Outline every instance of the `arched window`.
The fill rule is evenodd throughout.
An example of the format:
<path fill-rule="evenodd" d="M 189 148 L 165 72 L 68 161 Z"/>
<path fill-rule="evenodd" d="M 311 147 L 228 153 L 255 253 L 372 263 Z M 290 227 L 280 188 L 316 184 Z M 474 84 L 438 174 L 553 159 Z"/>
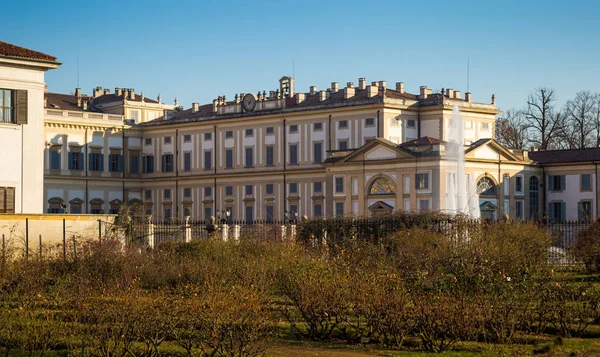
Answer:
<path fill-rule="evenodd" d="M 482 177 L 477 184 L 477 192 L 481 195 L 496 195 L 496 186 L 494 182 L 491 178 L 487 177 Z"/>
<path fill-rule="evenodd" d="M 395 192 L 395 187 L 394 183 L 390 178 L 382 176 L 373 181 L 369 190 L 369 194 L 373 195 L 394 194 Z"/>
<path fill-rule="evenodd" d="M 48 200 L 48 206 L 47 213 L 56 213 L 54 214 L 60 213 L 64 213 L 64 209 L 65 207 L 63 199 L 58 197 L 54 197 Z"/>
<path fill-rule="evenodd" d="M 529 208 L 530 218 L 535 220 L 539 219 L 539 180 L 537 176 L 532 176 L 529 180 Z"/>

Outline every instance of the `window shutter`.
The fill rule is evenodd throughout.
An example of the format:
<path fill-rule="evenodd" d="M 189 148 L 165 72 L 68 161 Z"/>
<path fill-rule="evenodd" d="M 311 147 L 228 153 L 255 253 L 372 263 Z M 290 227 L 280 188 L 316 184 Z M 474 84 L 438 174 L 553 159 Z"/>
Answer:
<path fill-rule="evenodd" d="M 6 190 L 6 213 L 15 213 L 15 188 L 13 187 L 7 187 Z"/>
<path fill-rule="evenodd" d="M 548 178 L 548 190 L 550 191 L 554 190 L 553 185 L 553 179 L 552 181 L 553 176 L 551 175 L 549 175 Z"/>
<path fill-rule="evenodd" d="M 98 171 L 104 171 L 104 156 L 103 154 L 99 154 L 100 160 L 100 170 Z"/>
<path fill-rule="evenodd" d="M 419 174 L 416 174 L 415 177 L 415 189 L 419 189 Z"/>
<path fill-rule="evenodd" d="M 88 156 L 88 170 L 94 170 L 94 167 L 92 157 L 92 153 L 89 153 Z"/>
<path fill-rule="evenodd" d="M 147 173 L 148 172 L 147 167 L 147 160 L 148 162 L 147 158 L 148 158 L 147 156 L 143 156 L 142 159 L 142 171 L 143 173 Z"/>
<path fill-rule="evenodd" d="M 28 124 L 28 103 L 27 90 L 16 90 L 16 118 L 15 122 L 18 124 Z"/>
<path fill-rule="evenodd" d="M 561 175 L 560 178 L 560 186 L 561 184 L 560 190 L 565 190 L 566 188 L 566 177 L 565 175 Z"/>
<path fill-rule="evenodd" d="M 124 172 L 124 155 L 120 155 L 119 158 L 119 172 Z"/>
<path fill-rule="evenodd" d="M 554 221 L 554 216 L 553 203 L 549 203 L 548 206 L 548 219 L 552 221 L 553 219 Z"/>
<path fill-rule="evenodd" d="M 84 164 L 84 153 L 82 152 L 77 154 L 79 155 L 79 157 L 77 170 L 83 170 Z"/>
<path fill-rule="evenodd" d="M 166 168 L 166 155 L 162 155 L 161 160 L 161 171 L 163 172 L 167 171 L 165 170 Z"/>
<path fill-rule="evenodd" d="M 68 168 L 69 170 L 73 170 L 74 169 L 73 164 L 73 154 L 75 153 L 69 152 L 68 153 Z"/>
<path fill-rule="evenodd" d="M 566 202 L 561 202 L 561 213 L 560 218 L 562 222 L 566 221 Z M 563 176 L 562 176 L 563 178 L 565 177 Z"/>
<path fill-rule="evenodd" d="M 428 174 L 425 174 L 423 175 L 424 179 L 424 188 L 427 189 L 428 189 Z"/>
<path fill-rule="evenodd" d="M 5 206 L 6 201 L 5 197 L 6 193 L 6 189 L 1 187 L 0 188 L 0 213 L 6 213 L 6 204 Z"/>

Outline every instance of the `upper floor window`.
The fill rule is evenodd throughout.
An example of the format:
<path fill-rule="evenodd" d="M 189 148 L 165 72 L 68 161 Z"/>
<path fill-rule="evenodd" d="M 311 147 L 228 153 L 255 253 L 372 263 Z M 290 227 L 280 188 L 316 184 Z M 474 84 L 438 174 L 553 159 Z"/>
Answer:
<path fill-rule="evenodd" d="M 496 186 L 492 179 L 488 177 L 482 177 L 477 184 L 477 192 L 482 195 L 496 195 Z"/>
<path fill-rule="evenodd" d="M 294 124 L 295 125 L 290 125 L 289 129 L 290 133 L 297 133 L 298 131 L 298 125 Z"/>
<path fill-rule="evenodd" d="M 290 148 L 289 159 L 290 157 L 290 164 L 298 164 L 298 145 L 296 144 L 291 144 L 289 148 Z"/>
<path fill-rule="evenodd" d="M 375 124 L 374 118 L 367 118 L 365 121 L 365 126 L 374 126 Z"/>
<path fill-rule="evenodd" d="M 89 170 L 92 171 L 103 171 L 104 169 L 104 163 L 103 154 L 98 152 L 91 152 L 93 153 L 89 153 L 88 166 Z"/>
<path fill-rule="evenodd" d="M 145 138 L 145 141 L 144 142 L 146 146 L 148 146 L 152 145 L 152 138 Z"/>
<path fill-rule="evenodd" d="M 184 142 L 191 142 L 191 135 L 184 135 Z"/>
<path fill-rule="evenodd" d="M 274 134 L 274 127 L 267 127 L 266 129 L 266 133 L 267 135 L 272 134 Z"/>
<path fill-rule="evenodd" d="M 226 131 L 225 133 L 225 137 L 228 138 L 233 138 L 233 131 Z"/>
<path fill-rule="evenodd" d="M 165 137 L 164 138 L 164 144 L 171 144 L 171 137 L 169 136 Z"/>
<path fill-rule="evenodd" d="M 548 178 L 548 189 L 551 191 L 562 191 L 564 190 L 566 186 L 566 182 L 565 175 L 549 175 Z"/>
<path fill-rule="evenodd" d="M 253 129 L 246 129 L 245 132 L 245 136 L 249 137 L 252 136 L 253 136 Z"/>
<path fill-rule="evenodd" d="M 591 189 L 591 175 L 589 174 L 582 174 L 581 177 L 581 191 L 590 191 Z"/>
<path fill-rule="evenodd" d="M 0 89 L 0 122 L 11 123 L 15 123 L 14 116 L 14 98 L 13 100 L 14 95 L 12 90 L 4 89 Z"/>
<path fill-rule="evenodd" d="M 375 180 L 372 184 L 369 190 L 369 194 L 391 194 L 395 193 L 395 186 L 393 182 L 390 178 L 384 177 L 380 177 Z"/>
<path fill-rule="evenodd" d="M 340 122 L 339 120 L 339 124 L 338 128 L 341 129 L 347 129 L 348 127 L 348 121 L 346 120 L 341 120 Z"/>
<path fill-rule="evenodd" d="M 347 139 L 343 139 L 338 141 L 338 149 L 341 150 L 348 150 L 348 141 Z"/>
<path fill-rule="evenodd" d="M 519 175 L 515 177 L 515 192 L 518 193 L 523 193 L 523 177 Z"/>
<path fill-rule="evenodd" d="M 415 188 L 418 189 L 428 189 L 429 187 L 429 180 L 428 173 L 417 173 L 415 179 Z"/>
<path fill-rule="evenodd" d="M 109 171 L 112 172 L 123 172 L 123 157 L 124 156 L 119 153 L 113 153 L 109 154 Z"/>
<path fill-rule="evenodd" d="M 55 147 L 51 147 L 49 152 L 50 154 L 50 169 L 53 170 L 60 170 L 61 168 L 61 153 L 60 146 L 53 146 Z"/>
<path fill-rule="evenodd" d="M 407 127 L 410 128 L 414 128 L 416 127 L 416 123 L 414 119 L 411 119 L 407 120 Z"/>
<path fill-rule="evenodd" d="M 233 194 L 233 186 L 226 186 L 225 189 L 225 195 L 228 196 L 232 196 Z"/>
<path fill-rule="evenodd" d="M 205 141 L 212 140 L 212 133 L 208 132 L 206 133 L 204 133 L 204 139 Z"/>
<path fill-rule="evenodd" d="M 318 131 L 322 130 L 322 123 L 314 123 L 313 129 L 314 131 Z"/>

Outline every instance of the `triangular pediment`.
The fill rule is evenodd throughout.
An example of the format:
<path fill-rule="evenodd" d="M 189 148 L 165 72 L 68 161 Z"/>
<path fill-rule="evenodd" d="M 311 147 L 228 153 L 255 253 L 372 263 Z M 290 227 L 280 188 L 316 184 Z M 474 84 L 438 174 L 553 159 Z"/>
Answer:
<path fill-rule="evenodd" d="M 376 202 L 370 206 L 369 207 L 370 210 L 392 210 L 393 208 L 392 206 L 382 201 L 378 201 Z"/>
<path fill-rule="evenodd" d="M 490 201 L 486 201 L 480 204 L 480 210 L 484 211 L 485 210 L 496 210 L 497 208 L 497 206 L 491 202 Z"/>
<path fill-rule="evenodd" d="M 502 161 L 520 161 L 520 159 L 507 149 L 492 139 L 488 139 L 486 140 L 481 140 L 475 143 L 465 150 L 465 159 L 485 160 Z"/>
<path fill-rule="evenodd" d="M 369 141 L 339 161 L 337 162 L 359 162 L 367 160 L 386 160 L 395 159 L 412 158 L 414 157 L 402 150 L 398 149 L 395 143 L 381 138 L 377 138 Z"/>
<path fill-rule="evenodd" d="M 368 160 L 378 160 L 393 159 L 397 157 L 397 150 L 395 149 L 391 149 L 387 147 L 379 146 L 365 153 L 365 159 Z"/>

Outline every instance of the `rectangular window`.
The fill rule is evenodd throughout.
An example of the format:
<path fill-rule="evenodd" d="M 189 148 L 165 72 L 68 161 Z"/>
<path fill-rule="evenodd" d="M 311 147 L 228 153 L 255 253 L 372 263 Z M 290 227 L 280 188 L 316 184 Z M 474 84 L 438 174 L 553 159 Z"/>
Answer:
<path fill-rule="evenodd" d="M 191 142 L 191 135 L 184 135 L 184 142 Z"/>
<path fill-rule="evenodd" d="M 246 129 L 245 131 L 245 135 L 246 137 L 250 137 L 253 136 L 253 129 Z"/>
<path fill-rule="evenodd" d="M 485 122 L 482 122 L 481 125 L 481 129 L 482 131 L 486 131 L 489 130 L 489 123 Z"/>
<path fill-rule="evenodd" d="M 163 155 L 162 156 L 162 164 L 161 168 L 162 172 L 173 172 L 173 154 L 165 154 Z"/>
<path fill-rule="evenodd" d="M 297 194 L 298 192 L 298 187 L 297 183 L 290 183 L 289 186 L 289 193 L 292 194 Z"/>
<path fill-rule="evenodd" d="M 152 144 L 152 138 L 145 138 L 145 142 L 144 140 L 145 146 L 151 146 Z"/>
<path fill-rule="evenodd" d="M 290 148 L 290 152 L 289 154 L 290 160 L 290 164 L 298 164 L 298 145 L 296 144 L 291 144 L 289 148 Z"/>
<path fill-rule="evenodd" d="M 523 218 L 523 202 L 521 201 L 516 201 L 515 204 L 515 218 L 518 220 L 522 220 Z"/>
<path fill-rule="evenodd" d="M 139 153 L 137 152 L 131 152 L 130 155 L 129 160 L 130 168 L 129 166 L 130 173 L 134 174 L 138 174 L 139 172 Z"/>
<path fill-rule="evenodd" d="M 14 91 L 6 89 L 0 89 L 0 122 L 9 123 L 15 123 L 14 116 Z"/>
<path fill-rule="evenodd" d="M 146 155 L 148 156 L 143 156 L 143 172 L 146 173 L 153 173 L 154 171 L 154 156 L 152 155 Z"/>
<path fill-rule="evenodd" d="M 90 172 L 91 171 L 104 171 L 104 165 L 103 154 L 101 153 L 89 153 L 89 157 L 88 162 Z"/>
<path fill-rule="evenodd" d="M 348 121 L 346 120 L 340 120 L 338 125 L 338 129 L 347 129 L 348 127 Z"/>
<path fill-rule="evenodd" d="M 206 220 L 210 219 L 212 216 L 212 207 L 205 207 L 204 210 L 204 216 Z"/>
<path fill-rule="evenodd" d="M 322 143 L 318 142 L 314 142 L 316 143 L 313 143 L 313 148 L 314 162 L 317 163 L 322 163 L 323 160 L 322 159 L 323 154 L 322 149 Z"/>
<path fill-rule="evenodd" d="M 212 150 L 209 150 L 204 152 L 204 168 L 205 170 L 209 170 L 212 169 Z"/>
<path fill-rule="evenodd" d="M 504 194 L 505 196 L 509 196 L 510 193 L 509 190 L 510 177 L 509 174 L 504 174 L 503 177 L 503 188 Z"/>
<path fill-rule="evenodd" d="M 228 138 L 233 138 L 233 131 L 226 131 L 225 133 L 225 137 Z"/>
<path fill-rule="evenodd" d="M 204 140 L 207 141 L 212 140 L 212 133 L 210 132 L 206 132 L 208 133 L 204 133 Z"/>
<path fill-rule="evenodd" d="M 186 152 L 185 154 L 184 152 L 184 171 L 191 171 L 191 154 L 190 152 Z"/>
<path fill-rule="evenodd" d="M 290 133 L 297 133 L 298 131 L 298 125 L 294 124 L 295 125 L 290 125 L 289 130 Z"/>
<path fill-rule="evenodd" d="M 146 200 L 150 200 L 152 195 L 152 191 L 150 190 L 145 190 L 145 198 Z"/>
<path fill-rule="evenodd" d="M 297 220 L 298 216 L 298 206 L 295 204 L 291 204 L 289 207 L 289 217 L 293 220 Z"/>
<path fill-rule="evenodd" d="M 343 193 L 344 191 L 344 178 L 342 177 L 336 177 L 335 180 L 335 192 L 338 193 Z"/>
<path fill-rule="evenodd" d="M 590 191 L 591 189 L 591 175 L 589 174 L 582 174 L 581 177 L 581 191 Z"/>
<path fill-rule="evenodd" d="M 212 187 L 205 187 L 204 190 L 204 197 L 206 198 L 208 198 L 212 197 Z"/>
<path fill-rule="evenodd" d="M 253 148 L 251 147 L 247 147 L 245 150 L 245 167 L 249 168 L 253 167 Z"/>
<path fill-rule="evenodd" d="M 253 185 L 246 185 L 245 188 L 245 192 L 246 196 L 249 196 L 253 195 Z"/>
<path fill-rule="evenodd" d="M 164 138 L 164 144 L 171 144 L 171 137 L 169 136 L 165 137 Z"/>
<path fill-rule="evenodd" d="M 226 186 L 225 189 L 225 195 L 228 196 L 232 196 L 233 194 L 233 186 Z"/>
<path fill-rule="evenodd" d="M 429 199 L 420 199 L 419 202 L 419 209 L 422 210 L 428 210 L 429 208 Z"/>
<path fill-rule="evenodd" d="M 60 147 L 52 147 L 50 150 L 50 169 L 53 170 L 60 170 L 61 168 L 61 156 Z"/>
<path fill-rule="evenodd" d="M 0 213 L 15 213 L 15 187 L 0 187 Z"/>
<path fill-rule="evenodd" d="M 272 146 L 266 146 L 266 165 L 269 166 L 273 166 L 274 164 L 274 147 Z"/>
<path fill-rule="evenodd" d="M 578 203 L 578 220 L 581 221 L 590 221 L 592 217 L 592 202 L 590 201 L 582 201 Z"/>
<path fill-rule="evenodd" d="M 321 217 L 322 215 L 322 204 L 318 203 L 320 204 L 314 204 L 313 207 L 313 216 L 316 217 Z"/>
<path fill-rule="evenodd" d="M 415 128 L 416 124 L 416 121 L 413 119 L 408 119 L 407 122 L 407 128 Z"/>
<path fill-rule="evenodd" d="M 348 150 L 348 141 L 347 139 L 343 139 L 338 141 L 338 149 L 341 150 Z"/>
<path fill-rule="evenodd" d="M 417 173 L 415 179 L 415 188 L 418 189 L 427 189 L 429 188 L 428 181 L 428 173 Z"/>
<path fill-rule="evenodd" d="M 375 125 L 374 118 L 369 118 L 365 119 L 365 126 L 370 127 L 368 126 L 373 126 Z"/>
<path fill-rule="evenodd" d="M 226 149 L 225 154 L 225 158 L 226 162 L 225 164 L 225 168 L 233 168 L 233 149 Z"/>
<path fill-rule="evenodd" d="M 184 188 L 183 194 L 184 198 L 191 198 L 191 188 Z"/>
<path fill-rule="evenodd" d="M 274 206 L 270 205 L 266 206 L 266 219 L 268 223 L 271 223 L 274 219 Z"/>
<path fill-rule="evenodd" d="M 171 190 L 169 189 L 164 189 L 163 193 L 163 197 L 166 201 L 167 200 L 171 198 Z"/>
<path fill-rule="evenodd" d="M 109 171 L 112 172 L 122 172 L 123 170 L 123 156 L 119 154 L 109 154 Z"/>
<path fill-rule="evenodd" d="M 169 207 L 165 207 L 164 210 L 164 219 L 167 220 L 171 218 L 171 208 Z"/>
<path fill-rule="evenodd" d="M 565 175 L 549 175 L 548 178 L 548 189 L 551 191 L 562 191 L 564 190 L 566 186 L 566 182 Z"/>
<path fill-rule="evenodd" d="M 518 193 L 523 193 L 523 177 L 521 176 L 515 176 L 515 192 Z"/>
<path fill-rule="evenodd" d="M 472 129 L 472 121 L 465 121 L 465 128 L 468 129 Z"/>
<path fill-rule="evenodd" d="M 314 193 L 322 193 L 322 182 L 314 182 L 313 185 L 313 189 Z"/>
<path fill-rule="evenodd" d="M 561 222 L 565 221 L 566 215 L 566 203 L 564 202 L 550 202 L 548 205 L 548 216 L 551 221 L 557 222 Z"/>
<path fill-rule="evenodd" d="M 84 153 L 80 152 L 69 152 L 68 157 L 69 155 L 69 170 L 76 170 L 80 171 L 83 170 L 84 166 Z"/>
<path fill-rule="evenodd" d="M 245 209 L 245 217 L 246 223 L 250 224 L 252 223 L 254 219 L 253 214 L 253 206 L 246 206 Z"/>
<path fill-rule="evenodd" d="M 344 203 L 342 202 L 336 202 L 335 205 L 335 216 L 340 217 L 344 215 Z"/>
<path fill-rule="evenodd" d="M 323 129 L 322 124 L 323 123 L 314 123 L 313 126 L 313 130 L 316 131 L 321 131 Z"/>
<path fill-rule="evenodd" d="M 266 184 L 266 194 L 269 195 L 273 195 L 274 191 L 274 185 L 272 184 Z"/>
<path fill-rule="evenodd" d="M 267 127 L 266 129 L 266 133 L 267 135 L 274 134 L 274 127 Z"/>

